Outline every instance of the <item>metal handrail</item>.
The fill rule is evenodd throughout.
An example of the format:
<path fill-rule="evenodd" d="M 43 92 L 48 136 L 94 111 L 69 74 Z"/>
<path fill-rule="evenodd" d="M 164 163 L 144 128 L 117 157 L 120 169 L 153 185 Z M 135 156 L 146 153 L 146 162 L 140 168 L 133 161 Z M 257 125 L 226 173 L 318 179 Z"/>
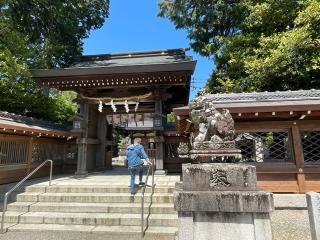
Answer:
<path fill-rule="evenodd" d="M 148 165 L 147 175 L 146 176 L 146 180 L 144 185 L 142 189 L 141 200 L 141 237 L 144 237 L 144 231 L 145 233 L 144 224 L 144 198 L 145 190 L 148 185 L 147 185 L 149 174 L 150 176 L 150 168 L 152 168 L 152 186 L 151 184 L 152 191 L 151 195 L 153 195 L 154 191 L 154 165 L 155 159 L 153 159 L 151 165 Z"/>
<path fill-rule="evenodd" d="M 5 233 L 4 229 L 4 225 L 5 213 L 7 209 L 7 204 L 8 196 L 23 183 L 31 176 L 36 172 L 43 166 L 48 162 L 50 162 L 50 171 L 49 182 L 49 186 L 51 186 L 52 177 L 52 173 L 53 161 L 51 160 L 46 160 L 24 178 L 7 192 L 5 194 L 3 208 L 2 217 L 1 228 L 1 232 L 2 234 Z"/>

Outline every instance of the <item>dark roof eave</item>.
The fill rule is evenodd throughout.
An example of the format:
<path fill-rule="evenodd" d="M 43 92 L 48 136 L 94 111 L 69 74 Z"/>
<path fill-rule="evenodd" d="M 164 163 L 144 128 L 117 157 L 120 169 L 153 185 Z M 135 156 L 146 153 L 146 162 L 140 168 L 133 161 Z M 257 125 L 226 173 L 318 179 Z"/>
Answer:
<path fill-rule="evenodd" d="M 184 116 L 189 115 L 189 107 L 187 106 L 182 106 L 184 107 L 173 108 L 173 112 L 175 116 Z"/>
<path fill-rule="evenodd" d="M 320 101 L 317 102 L 319 103 L 312 104 L 308 104 L 304 101 L 299 102 L 301 103 L 294 102 L 293 101 L 291 105 L 286 104 L 282 105 L 281 104 L 274 106 L 273 107 L 272 103 L 269 105 L 260 106 L 256 105 L 244 106 L 233 106 L 226 104 L 221 104 L 217 105 L 217 109 L 221 109 L 224 108 L 228 109 L 231 113 L 245 113 L 266 112 L 287 112 L 294 111 L 292 112 L 309 111 L 319 111 L 320 109 Z M 176 116 L 188 116 L 189 114 L 189 107 L 187 106 L 183 106 L 185 107 L 174 108 L 173 111 Z"/>
<path fill-rule="evenodd" d="M 151 64 L 147 65 L 127 65 L 110 67 L 106 66 L 100 67 L 84 67 L 74 68 L 52 69 L 32 69 L 31 73 L 34 78 L 59 77 L 83 75 L 87 75 L 96 74 L 94 75 L 103 74 L 122 74 L 154 72 L 160 72 L 165 71 L 163 72 L 178 71 L 190 71 L 190 75 L 193 73 L 196 65 L 196 60 L 191 60 L 193 61 L 188 61 L 172 63 Z"/>

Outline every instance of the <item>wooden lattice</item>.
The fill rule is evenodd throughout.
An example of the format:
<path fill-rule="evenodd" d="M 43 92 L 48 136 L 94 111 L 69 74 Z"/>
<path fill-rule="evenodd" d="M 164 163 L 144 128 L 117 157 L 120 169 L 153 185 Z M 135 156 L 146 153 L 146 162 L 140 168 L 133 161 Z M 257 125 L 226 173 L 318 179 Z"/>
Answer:
<path fill-rule="evenodd" d="M 303 149 L 304 161 L 307 164 L 320 164 L 320 131 L 305 131 L 301 133 L 301 137 Z"/>
<path fill-rule="evenodd" d="M 236 144 L 237 148 L 241 149 L 242 157 L 242 162 L 279 162 L 293 162 L 293 154 L 292 141 L 288 130 L 283 132 L 258 132 L 242 133 L 238 133 L 236 137 Z"/>

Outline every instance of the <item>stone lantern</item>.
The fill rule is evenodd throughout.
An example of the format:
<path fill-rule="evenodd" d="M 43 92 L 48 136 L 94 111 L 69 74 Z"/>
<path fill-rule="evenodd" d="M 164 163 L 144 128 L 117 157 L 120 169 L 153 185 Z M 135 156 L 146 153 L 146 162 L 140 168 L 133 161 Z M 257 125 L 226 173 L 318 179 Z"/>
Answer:
<path fill-rule="evenodd" d="M 73 127 L 71 131 L 73 132 L 77 132 L 79 133 L 83 132 L 84 128 L 84 121 L 83 117 L 82 117 L 79 115 L 75 115 L 72 119 L 73 123 Z"/>

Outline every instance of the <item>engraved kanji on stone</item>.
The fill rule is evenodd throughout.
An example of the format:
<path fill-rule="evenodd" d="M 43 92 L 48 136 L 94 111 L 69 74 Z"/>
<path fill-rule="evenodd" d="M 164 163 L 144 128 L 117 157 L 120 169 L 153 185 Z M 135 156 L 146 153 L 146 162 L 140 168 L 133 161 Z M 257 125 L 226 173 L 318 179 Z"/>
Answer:
<path fill-rule="evenodd" d="M 231 185 L 230 184 L 227 179 L 227 175 L 226 171 L 219 169 L 215 169 L 217 170 L 212 171 L 210 175 L 210 187 L 215 188 L 223 187 L 227 187 Z"/>

